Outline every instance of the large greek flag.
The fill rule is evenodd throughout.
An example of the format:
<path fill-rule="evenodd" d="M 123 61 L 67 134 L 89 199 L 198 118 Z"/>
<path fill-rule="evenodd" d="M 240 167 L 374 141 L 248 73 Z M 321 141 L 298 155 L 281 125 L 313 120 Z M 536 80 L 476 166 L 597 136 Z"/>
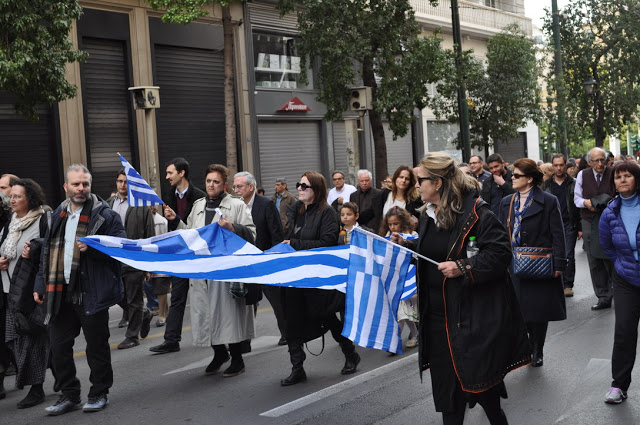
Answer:
<path fill-rule="evenodd" d="M 143 206 L 161 205 L 165 203 L 162 200 L 134 168 L 128 162 L 123 156 L 118 153 L 120 159 L 125 171 L 127 180 L 128 202 L 130 206 L 134 207 Z"/>
<path fill-rule="evenodd" d="M 368 232 L 354 231 L 352 234 L 347 283 L 345 319 L 342 335 L 364 347 L 379 349 L 396 353 L 402 353 L 402 343 L 399 325 L 397 319 L 397 310 L 403 293 L 412 255 L 411 251 Z"/>

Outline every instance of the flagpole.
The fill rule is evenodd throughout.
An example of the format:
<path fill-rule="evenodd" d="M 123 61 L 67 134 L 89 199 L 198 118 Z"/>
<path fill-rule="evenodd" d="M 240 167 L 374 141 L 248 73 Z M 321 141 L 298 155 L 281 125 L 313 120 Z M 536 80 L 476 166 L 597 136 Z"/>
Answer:
<path fill-rule="evenodd" d="M 433 264 L 438 266 L 441 264 L 427 257 L 413 251 L 408 248 L 401 245 L 393 242 L 383 237 L 376 234 L 363 229 L 359 226 L 352 229 L 356 230 L 367 235 L 369 235 L 376 239 L 389 243 L 393 244 L 404 250 L 409 252 L 413 257 L 420 258 Z"/>

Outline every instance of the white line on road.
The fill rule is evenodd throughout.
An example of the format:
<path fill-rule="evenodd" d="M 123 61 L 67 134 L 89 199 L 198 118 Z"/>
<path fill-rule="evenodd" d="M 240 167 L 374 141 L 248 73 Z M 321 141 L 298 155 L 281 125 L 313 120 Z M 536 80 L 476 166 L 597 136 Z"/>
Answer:
<path fill-rule="evenodd" d="M 273 417 L 279 417 L 335 394 L 345 390 L 356 386 L 413 362 L 416 362 L 418 354 L 416 353 L 389 364 L 380 367 L 371 371 L 364 373 L 353 378 L 336 384 L 283 405 L 260 414 L 260 416 Z"/>

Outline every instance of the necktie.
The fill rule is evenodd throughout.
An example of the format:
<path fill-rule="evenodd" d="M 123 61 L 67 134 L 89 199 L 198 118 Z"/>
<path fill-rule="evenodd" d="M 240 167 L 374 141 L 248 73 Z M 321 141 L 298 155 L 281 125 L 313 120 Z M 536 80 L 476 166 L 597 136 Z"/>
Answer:
<path fill-rule="evenodd" d="M 598 174 L 596 176 L 596 181 L 598 188 L 601 182 L 601 176 L 602 175 Z"/>

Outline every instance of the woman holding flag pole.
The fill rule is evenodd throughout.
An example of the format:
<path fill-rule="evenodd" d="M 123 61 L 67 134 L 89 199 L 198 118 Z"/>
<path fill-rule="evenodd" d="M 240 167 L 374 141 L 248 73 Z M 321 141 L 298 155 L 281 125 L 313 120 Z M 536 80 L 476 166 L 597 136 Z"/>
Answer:
<path fill-rule="evenodd" d="M 434 260 L 437 266 L 423 259 L 418 259 L 418 301 L 421 320 L 419 328 L 419 366 L 421 372 L 430 368 L 436 412 L 442 412 L 444 425 L 463 425 L 466 405 L 472 407 L 479 402 L 492 425 L 508 424 L 506 416 L 500 405 L 500 397 L 507 397 L 503 378 L 508 372 L 531 362 L 531 351 L 524 322 L 507 271 L 511 258 L 508 235 L 505 229 L 478 194 L 478 184 L 475 179 L 463 173 L 447 153 L 435 152 L 426 155 L 417 169 L 417 188 L 424 203 L 419 222 L 419 236 L 417 240 L 406 241 L 397 233 L 392 234 L 391 240 Z M 467 249 L 470 237 L 475 237 L 478 249 L 477 253 Z"/>

